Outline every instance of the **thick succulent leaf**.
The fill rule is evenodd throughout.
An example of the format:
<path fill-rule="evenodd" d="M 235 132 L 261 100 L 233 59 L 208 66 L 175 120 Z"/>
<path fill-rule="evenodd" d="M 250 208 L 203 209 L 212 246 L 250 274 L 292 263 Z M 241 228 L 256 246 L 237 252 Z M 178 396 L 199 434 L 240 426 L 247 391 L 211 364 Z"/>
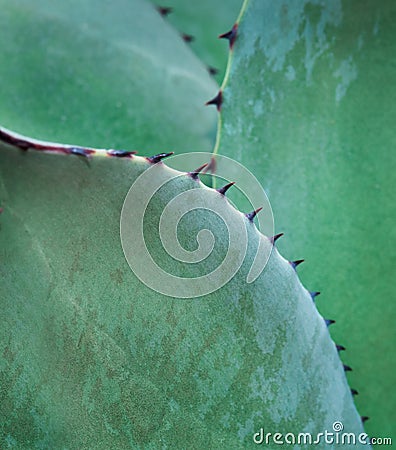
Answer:
<path fill-rule="evenodd" d="M 202 192 L 209 206 L 214 197 L 228 211 L 233 222 L 240 223 L 240 240 L 247 232 L 248 248 L 241 269 L 231 281 L 213 294 L 193 299 L 177 299 L 161 295 L 142 284 L 131 271 L 124 257 L 119 238 L 120 211 L 129 188 L 138 176 L 153 166 L 144 158 L 115 158 L 100 150 L 89 158 L 13 148 L 3 142 L 0 146 L 0 199 L 4 210 L 1 215 L 0 246 L 2 265 L 0 291 L 2 322 L 0 341 L 1 392 L 1 447 L 30 448 L 186 448 L 186 439 L 195 448 L 254 448 L 253 433 L 263 427 L 274 432 L 321 432 L 332 429 L 333 422 L 341 420 L 348 432 L 362 433 L 361 422 L 354 405 L 341 362 L 323 319 L 290 264 L 274 249 L 262 274 L 249 286 L 245 280 L 259 241 L 267 253 L 272 249 L 269 239 L 259 234 L 253 224 L 230 206 L 222 195 L 183 174 L 164 185 L 153 198 L 144 221 L 147 241 L 153 255 L 161 255 L 157 229 L 159 215 L 174 196 L 190 190 Z M 205 271 L 219 264 L 228 244 L 227 230 L 210 211 L 201 209 L 187 214 L 177 227 L 180 241 L 190 247 L 199 230 L 209 228 L 215 236 L 216 252 L 201 264 Z M 176 172 L 159 162 L 150 181 Z"/>
<path fill-rule="evenodd" d="M 276 228 L 288 236 L 278 245 L 291 258 L 305 258 L 308 262 L 300 271 L 309 288 L 322 291 L 319 302 L 322 313 L 337 320 L 338 325 L 331 330 L 337 341 L 349 350 L 342 358 L 355 369 L 350 376 L 351 385 L 361 393 L 356 399 L 360 411 L 372 417 L 366 428 L 374 436 L 396 435 L 395 396 L 388 395 L 393 389 L 396 364 L 394 323 L 395 317 L 393 278 L 396 238 L 393 222 L 396 215 L 394 196 L 395 183 L 396 103 L 396 72 L 394 58 L 396 51 L 396 5 L 394 1 L 288 1 L 250 0 L 245 3 L 245 12 L 240 22 L 234 49 L 230 54 L 229 71 L 224 86 L 218 153 L 236 158 L 253 171 L 265 188 L 273 206 Z"/>
<path fill-rule="evenodd" d="M 27 0 L 0 0 L 0 38 L 3 43 L 0 58 L 0 122 L 3 126 L 46 140 L 96 147 L 137 149 L 148 152 L 157 149 L 181 151 L 211 151 L 215 131 L 215 113 L 204 107 L 204 103 L 217 87 L 204 66 L 182 42 L 178 33 L 161 18 L 151 3 L 142 0 L 88 1 L 80 2 L 75 0 L 59 1 L 40 0 L 33 3 Z"/>
<path fill-rule="evenodd" d="M 194 3 L 183 0 L 170 0 L 166 2 L 159 0 L 153 2 L 159 7 L 165 6 L 171 9 L 171 13 L 165 18 L 183 35 L 192 36 L 193 40 L 188 44 L 201 60 L 205 64 L 210 68 L 216 69 L 218 71 L 215 77 L 220 83 L 223 79 L 225 70 L 228 56 L 227 44 L 217 39 L 219 35 L 227 31 L 238 15 L 243 2 L 242 0 L 230 0 L 218 1 L 204 0 Z"/>

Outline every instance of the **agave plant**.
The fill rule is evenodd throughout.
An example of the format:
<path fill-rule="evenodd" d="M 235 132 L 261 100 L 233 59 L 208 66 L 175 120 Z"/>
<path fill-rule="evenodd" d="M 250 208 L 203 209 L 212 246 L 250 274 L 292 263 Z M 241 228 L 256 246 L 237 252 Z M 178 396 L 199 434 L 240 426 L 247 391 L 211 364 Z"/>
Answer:
<path fill-rule="evenodd" d="M 382 247 L 390 247 L 396 237 L 390 225 L 395 210 L 392 200 L 394 154 L 389 151 L 394 140 L 394 4 L 390 0 L 361 2 L 354 1 L 271 1 L 176 2 L 164 7 L 141 0 L 81 3 L 19 0 L 3 2 L 0 27 L 4 42 L 0 70 L 0 176 L 2 281 L 1 286 L 1 448 L 102 449 L 117 448 L 251 448 L 261 442 L 268 447 L 263 432 L 286 435 L 285 447 L 300 433 L 353 432 L 357 445 L 347 441 L 344 447 L 365 447 L 362 415 L 372 415 L 370 435 L 391 436 L 394 431 L 394 398 L 389 402 L 394 364 L 391 289 L 394 256 L 384 259 Z M 197 194 L 205 205 L 220 205 L 236 230 L 236 241 L 246 242 L 239 270 L 218 289 L 184 298 L 166 295 L 146 285 L 129 266 L 124 254 L 140 255 L 139 238 L 143 236 L 151 255 L 166 269 L 186 278 L 202 276 L 222 264 L 230 244 L 224 224 L 207 208 L 189 211 L 178 223 L 177 237 L 182 247 L 194 252 L 201 230 L 210 228 L 216 249 L 196 266 L 171 259 L 166 253 L 158 233 L 162 214 L 174 199 Z M 274 209 L 276 234 L 264 235 L 256 228 L 256 211 L 228 180 L 223 188 L 214 176 L 220 155 L 241 161 L 262 183 Z M 124 203 L 130 189 L 140 179 L 144 189 L 165 182 L 147 204 L 141 230 L 132 227 L 127 250 L 122 248 L 119 231 L 121 214 L 127 204 L 130 220 L 143 204 L 141 196 Z M 196 166 L 178 172 L 166 164 L 166 155 L 200 151 L 214 154 L 203 185 Z M 268 262 L 253 282 L 246 282 L 258 249 Z M 308 261 L 300 270 L 305 286 L 296 272 L 303 256 Z M 347 384 L 351 364 L 354 368 L 353 389 Z M 334 317 L 338 323 L 332 332 L 335 343 L 328 332 Z M 308 442 L 294 442 L 298 449 L 308 447 Z M 318 447 L 336 446 L 321 439 Z M 320 315 L 316 289 L 321 289 Z M 359 389 L 358 410 L 353 400 Z"/>

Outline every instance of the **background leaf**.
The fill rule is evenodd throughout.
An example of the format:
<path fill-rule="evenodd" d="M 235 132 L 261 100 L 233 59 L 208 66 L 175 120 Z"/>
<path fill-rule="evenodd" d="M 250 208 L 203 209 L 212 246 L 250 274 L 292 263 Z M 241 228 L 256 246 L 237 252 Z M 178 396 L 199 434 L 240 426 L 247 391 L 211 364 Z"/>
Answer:
<path fill-rule="evenodd" d="M 155 5 L 169 7 L 173 10 L 165 19 L 171 24 L 182 34 L 186 34 L 193 37 L 193 41 L 189 43 L 190 47 L 194 51 L 204 64 L 218 70 L 215 79 L 220 83 L 223 79 L 228 57 L 228 48 L 225 42 L 218 39 L 219 35 L 229 30 L 237 18 L 243 2 L 242 0 L 227 0 L 214 2 L 209 0 L 203 0 L 194 4 L 181 0 L 170 0 L 165 3 L 159 0 L 155 0 Z"/>
<path fill-rule="evenodd" d="M 279 245 L 282 252 L 292 258 L 304 258 L 308 261 L 301 270 L 302 278 L 311 289 L 323 291 L 318 304 L 325 316 L 337 319 L 338 325 L 332 329 L 333 336 L 349 350 L 343 358 L 355 371 L 348 377 L 352 386 L 361 393 L 356 399 L 360 413 L 371 417 L 366 429 L 374 436 L 395 436 L 396 406 L 393 384 L 396 367 L 395 351 L 395 315 L 393 281 L 395 254 L 396 234 L 392 224 L 396 216 L 394 197 L 395 175 L 395 145 L 396 93 L 395 42 L 395 23 L 396 6 L 393 1 L 329 1 L 324 3 L 313 1 L 294 2 L 286 0 L 278 2 L 251 0 L 246 2 L 246 12 L 240 24 L 234 50 L 231 55 L 229 77 L 225 79 L 218 153 L 238 159 L 259 178 L 271 200 L 277 230 L 285 232 L 287 237 Z"/>
<path fill-rule="evenodd" d="M 104 2 L 67 0 L 60 2 L 41 0 L 33 3 L 25 0 L 9 1 L 1 0 L 0 37 L 3 43 L 0 58 L 0 122 L 3 126 L 40 139 L 93 147 L 138 149 L 148 153 L 158 153 L 157 149 L 172 151 L 211 151 L 215 132 L 215 113 L 203 105 L 216 88 L 205 67 L 192 53 L 178 35 L 160 16 L 153 5 L 142 0 Z"/>

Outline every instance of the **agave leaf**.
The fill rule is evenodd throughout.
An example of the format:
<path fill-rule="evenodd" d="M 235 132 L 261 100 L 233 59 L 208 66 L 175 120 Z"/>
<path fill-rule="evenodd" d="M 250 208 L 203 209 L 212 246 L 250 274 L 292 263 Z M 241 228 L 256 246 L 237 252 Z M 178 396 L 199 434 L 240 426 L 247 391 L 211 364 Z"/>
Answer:
<path fill-rule="evenodd" d="M 201 184 L 184 173 L 163 186 L 153 198 L 143 222 L 151 254 L 168 264 L 170 258 L 162 257 L 157 227 L 164 206 L 181 193 L 199 190 L 209 206 L 213 197 L 230 213 L 231 222 L 240 225 L 237 241 L 248 238 L 246 257 L 237 275 L 220 289 L 209 295 L 192 299 L 171 298 L 149 289 L 130 270 L 120 245 L 119 226 L 121 206 L 131 184 L 152 166 L 144 157 L 116 158 L 101 150 L 87 158 L 77 155 L 31 150 L 25 152 L 4 142 L 0 143 L 0 199 L 4 210 L 1 216 L 0 247 L 2 265 L 0 293 L 3 326 L 0 333 L 1 437 L 2 447 L 29 448 L 186 448 L 186 438 L 197 448 L 254 448 L 253 435 L 264 425 L 268 430 L 293 433 L 331 431 L 333 422 L 342 421 L 348 432 L 362 433 L 362 428 L 337 351 L 323 320 L 292 266 L 274 249 L 266 267 L 253 284 L 246 284 L 246 277 L 259 241 L 268 253 L 273 246 L 245 217 L 229 205 L 221 194 Z M 211 212 L 203 209 L 188 214 L 177 229 L 181 241 L 190 246 L 198 231 L 208 227 L 215 235 L 216 251 L 201 266 L 205 272 L 220 263 L 228 244 L 227 231 Z M 149 181 L 176 172 L 159 163 Z M 189 275 L 184 263 L 180 274 Z M 132 239 L 140 237 L 132 229 Z"/>
<path fill-rule="evenodd" d="M 309 263 L 300 269 L 304 280 L 311 288 L 321 290 L 320 309 L 326 315 L 337 319 L 338 325 L 331 330 L 337 341 L 349 350 L 342 358 L 356 370 L 350 375 L 351 384 L 362 394 L 356 399 L 360 411 L 372 417 L 367 427 L 373 436 L 395 436 L 396 412 L 395 396 L 388 397 L 392 391 L 396 366 L 394 323 L 395 318 L 393 279 L 395 253 L 388 254 L 385 250 L 396 247 L 396 233 L 392 223 L 396 215 L 394 197 L 395 175 L 395 130 L 396 106 L 395 63 L 396 4 L 392 1 L 288 1 L 250 0 L 245 3 L 223 88 L 223 96 L 217 152 L 235 158 L 253 171 L 265 188 L 272 204 L 277 229 L 285 232 L 288 238 L 278 245 L 290 257 L 305 258 Z"/>
<path fill-rule="evenodd" d="M 182 42 L 179 36 L 159 15 L 153 6 L 143 0 L 104 2 L 70 0 L 61 2 L 17 0 L 13 1 L 1 1 L 0 36 L 3 43 L 0 58 L 0 123 L 4 126 L 35 137 L 52 141 L 100 147 L 137 149 L 150 152 L 152 148 L 179 151 L 211 151 L 215 132 L 215 113 L 204 107 L 204 103 L 216 87 L 205 67 Z"/>
<path fill-rule="evenodd" d="M 218 71 L 215 75 L 215 79 L 222 82 L 227 62 L 228 55 L 227 46 L 222 42 L 216 39 L 220 33 L 226 32 L 237 16 L 241 8 L 243 0 L 230 0 L 214 2 L 209 0 L 205 0 L 192 3 L 181 0 L 172 0 L 165 2 L 159 0 L 155 0 L 156 7 L 162 7 L 171 8 L 171 13 L 166 16 L 166 20 L 176 28 L 182 35 L 185 34 L 192 36 L 193 40 L 188 43 L 203 63 L 207 65 L 208 69 L 213 68 Z"/>

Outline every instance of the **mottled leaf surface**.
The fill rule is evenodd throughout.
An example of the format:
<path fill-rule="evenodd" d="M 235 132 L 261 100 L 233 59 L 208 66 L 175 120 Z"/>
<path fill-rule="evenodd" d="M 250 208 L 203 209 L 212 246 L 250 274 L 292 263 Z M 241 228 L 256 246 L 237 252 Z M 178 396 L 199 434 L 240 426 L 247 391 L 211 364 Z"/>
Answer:
<path fill-rule="evenodd" d="M 307 262 L 299 269 L 303 279 L 311 289 L 323 291 L 318 303 L 324 315 L 338 320 L 331 332 L 337 341 L 349 350 L 342 357 L 355 370 L 348 376 L 351 385 L 361 393 L 356 399 L 360 413 L 371 417 L 366 429 L 374 436 L 395 436 L 396 406 L 393 390 L 395 367 L 395 298 L 393 286 L 396 236 L 393 224 L 396 216 L 394 197 L 395 175 L 396 68 L 395 64 L 396 6 L 393 1 L 278 1 L 253 0 L 245 2 L 246 11 L 241 21 L 224 88 L 218 153 L 238 159 L 257 176 L 268 194 L 274 211 L 276 229 L 287 234 L 279 245 L 280 249 L 292 258 L 305 258 Z"/>
<path fill-rule="evenodd" d="M 130 270 L 120 245 L 119 228 L 120 211 L 129 186 L 150 164 L 142 158 L 118 159 L 96 153 L 88 163 L 77 156 L 18 150 L 2 143 L 0 147 L 0 197 L 4 210 L 0 218 L 0 256 L 2 261 L 0 291 L 2 322 L 0 338 L 0 386 L 1 446 L 21 449 L 52 448 L 176 448 L 219 449 L 255 447 L 252 437 L 261 427 L 282 432 L 321 432 L 340 419 L 348 431 L 363 432 L 337 351 L 323 320 L 291 265 L 274 250 L 264 271 L 253 284 L 246 285 L 246 277 L 260 239 L 263 243 L 263 252 L 271 251 L 270 242 L 237 211 L 229 207 L 233 220 L 242 220 L 241 235 L 246 228 L 249 243 L 245 261 L 232 281 L 211 295 L 190 299 L 175 299 L 158 294 L 141 283 Z M 163 187 L 153 199 L 145 221 L 148 243 L 154 255 L 161 255 L 157 229 L 159 215 L 172 198 L 185 191 L 199 188 L 209 197 L 210 192 L 225 201 L 220 194 L 182 174 Z M 210 228 L 216 239 L 215 264 L 227 246 L 227 234 L 209 212 L 201 211 L 187 215 L 178 228 L 181 242 L 190 242 L 202 228 Z M 158 176 L 171 170 L 161 164 L 156 168 Z M 203 261 L 204 270 L 212 267 Z"/>

